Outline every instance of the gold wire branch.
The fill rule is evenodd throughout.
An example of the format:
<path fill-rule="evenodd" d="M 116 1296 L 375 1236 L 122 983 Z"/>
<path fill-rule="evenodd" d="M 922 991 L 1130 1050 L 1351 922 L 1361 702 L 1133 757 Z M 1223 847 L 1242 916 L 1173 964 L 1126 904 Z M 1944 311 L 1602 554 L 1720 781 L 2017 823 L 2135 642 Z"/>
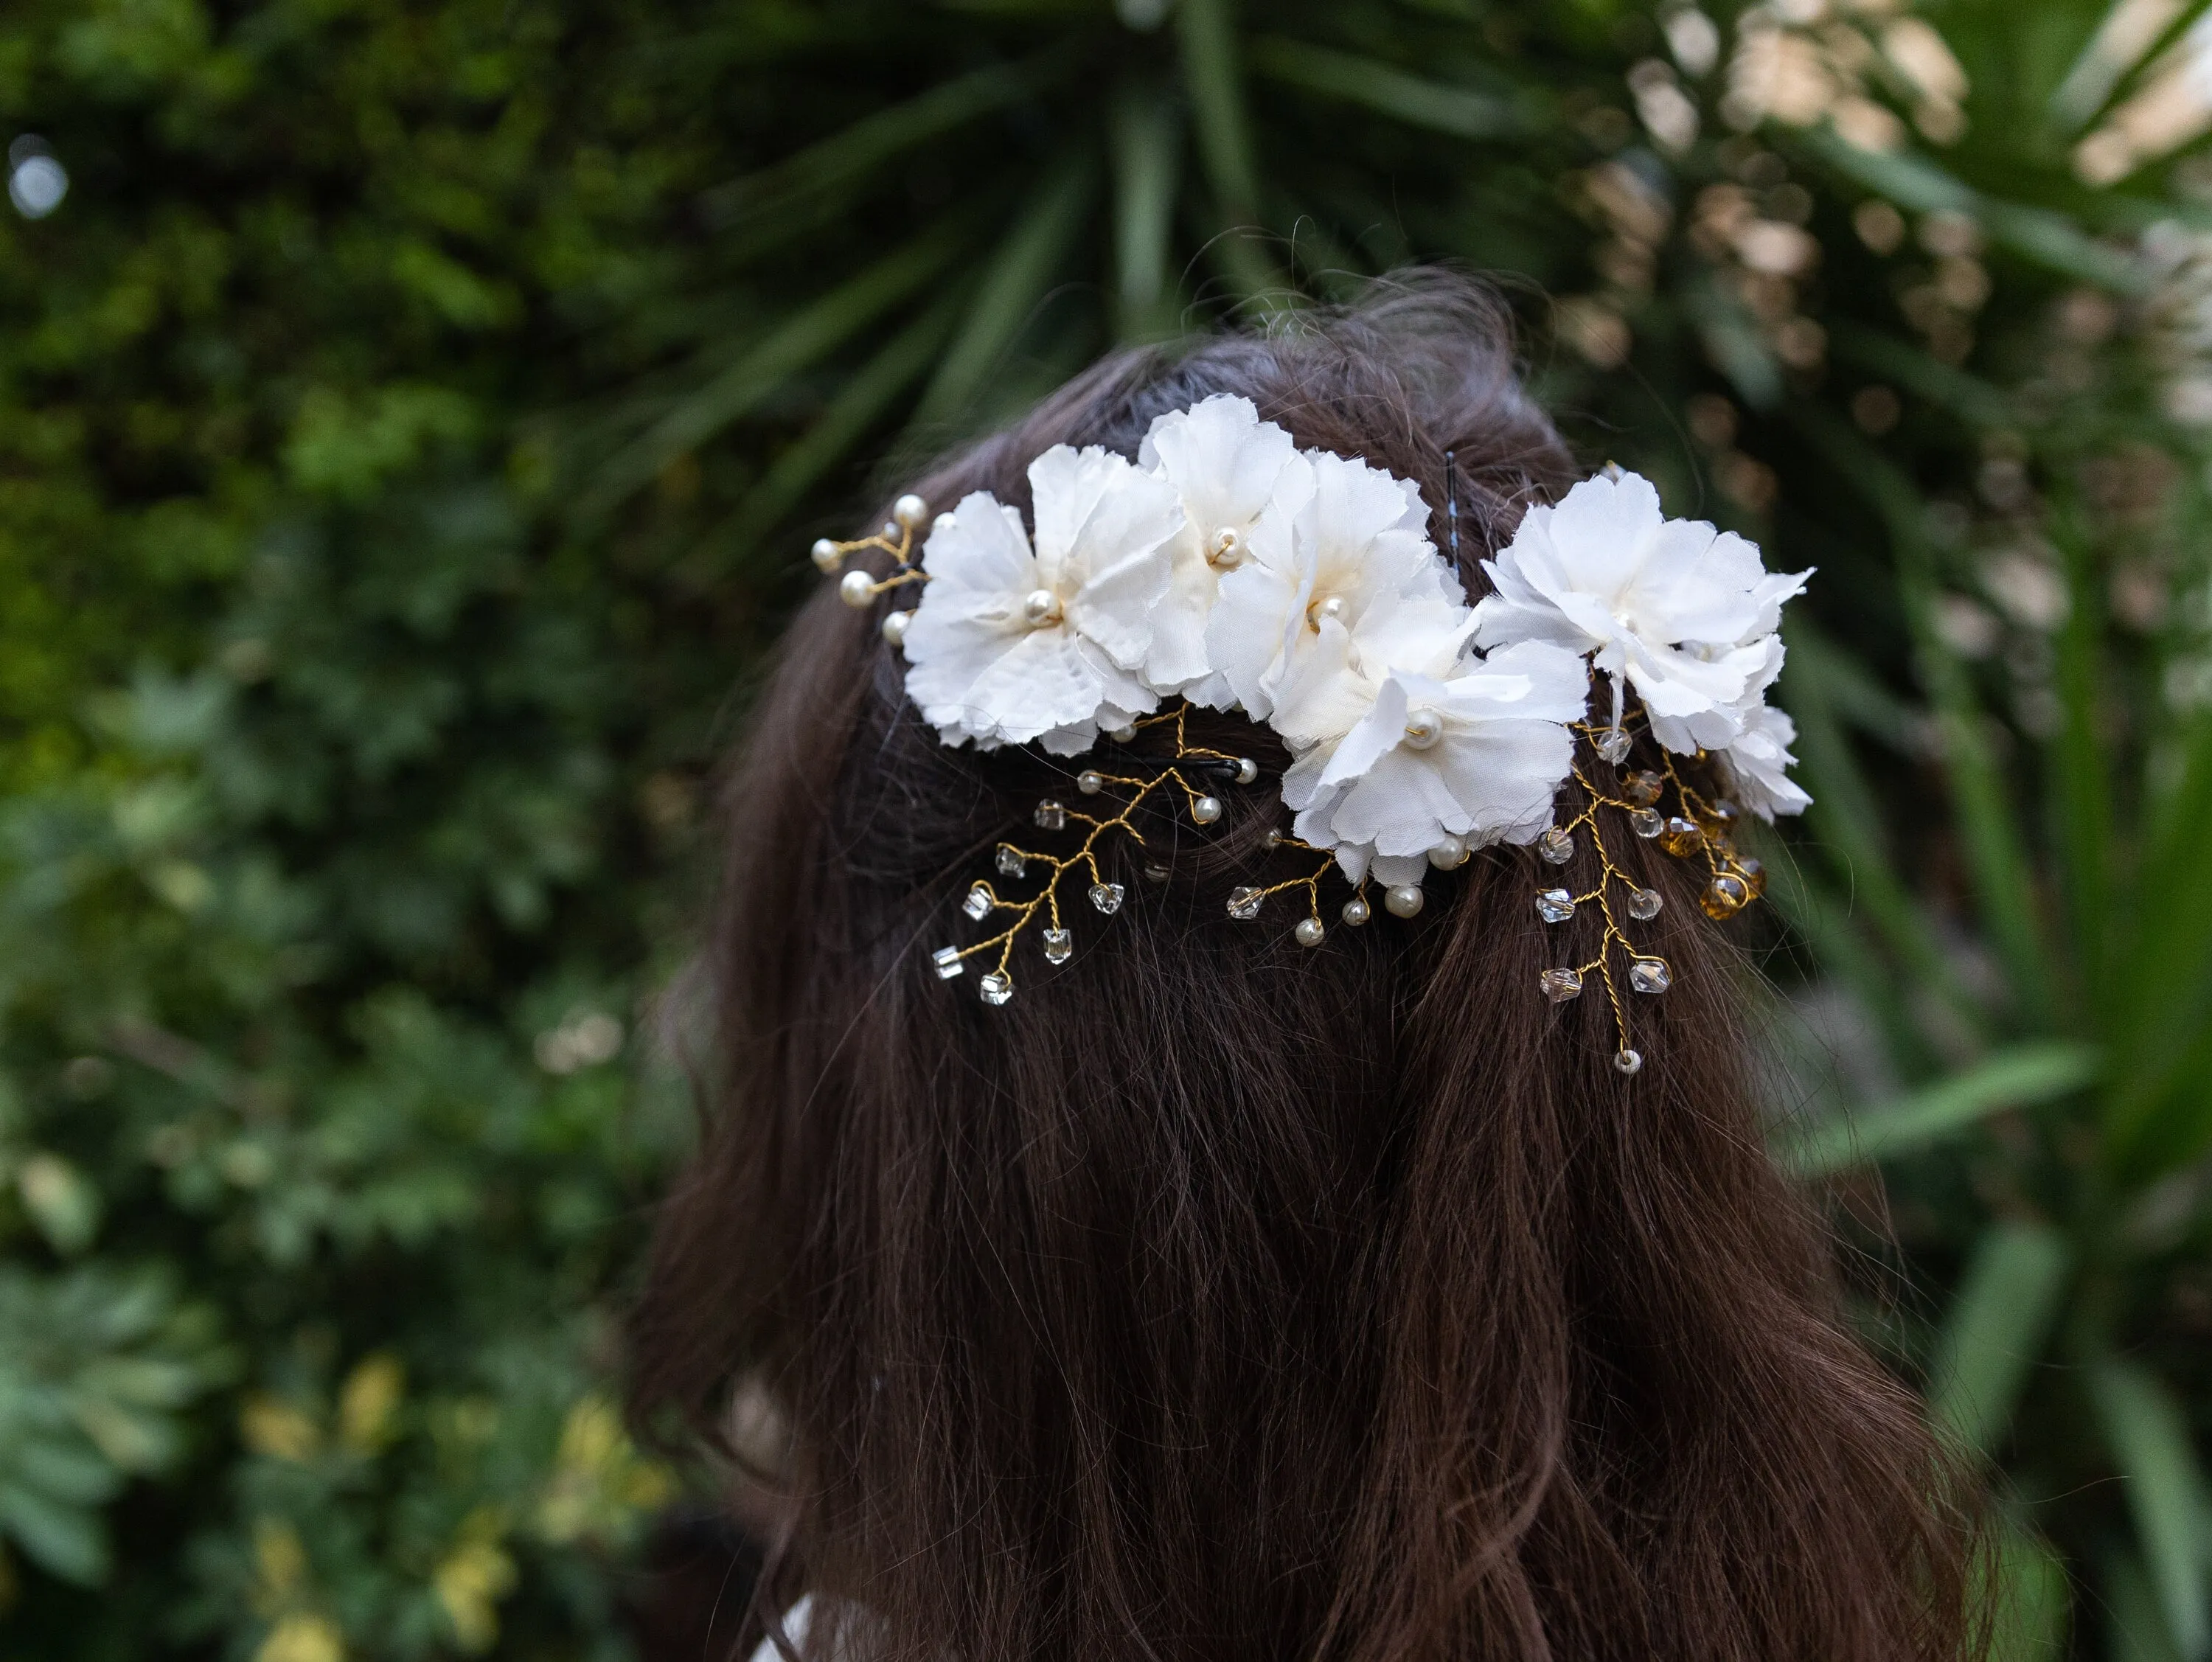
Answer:
<path fill-rule="evenodd" d="M 1598 788 L 1577 762 L 1571 776 L 1584 798 L 1580 811 L 1540 837 L 1537 852 L 1548 861 L 1563 866 L 1574 856 L 1573 833 L 1586 830 L 1601 868 L 1596 887 L 1577 895 L 1559 887 L 1540 890 L 1535 898 L 1539 913 L 1547 923 L 1563 924 L 1595 901 L 1604 922 L 1596 956 L 1587 962 L 1545 970 L 1539 989 L 1555 1003 L 1578 997 L 1587 975 L 1596 971 L 1605 988 L 1619 1038 L 1614 1066 L 1626 1075 L 1640 1070 L 1643 1057 L 1632 1044 L 1626 1004 L 1615 976 L 1615 952 L 1625 959 L 1631 989 L 1656 996 L 1672 985 L 1672 970 L 1664 959 L 1637 946 L 1615 911 L 1616 896 L 1633 922 L 1656 918 L 1663 903 L 1657 891 L 1644 888 L 1614 861 L 1598 813 L 1607 808 L 1626 817 L 1630 831 L 1678 858 L 1704 857 L 1710 878 L 1699 898 L 1700 910 L 1717 922 L 1733 916 L 1764 893 L 1765 876 L 1759 861 L 1739 853 L 1732 838 L 1739 811 L 1724 799 L 1709 798 L 1682 778 L 1672 755 L 1660 747 L 1661 771 L 1628 766 L 1633 734 L 1622 729 L 1577 724 L 1574 730 L 1624 773 L 1616 794 Z M 1669 790 L 1677 811 L 1665 812 Z"/>
<path fill-rule="evenodd" d="M 875 550 L 891 555 L 896 567 L 890 575 L 878 580 L 862 568 L 846 571 L 838 586 L 842 600 L 857 609 L 869 606 L 879 595 L 908 584 L 929 581 L 927 575 L 915 561 L 916 532 L 930 514 L 926 499 L 911 493 L 899 496 L 893 506 L 891 516 L 878 532 L 863 538 L 842 541 L 825 537 L 812 545 L 811 560 L 826 575 L 838 572 L 852 555 Z M 886 623 L 886 632 L 895 639 L 905 626 Z"/>

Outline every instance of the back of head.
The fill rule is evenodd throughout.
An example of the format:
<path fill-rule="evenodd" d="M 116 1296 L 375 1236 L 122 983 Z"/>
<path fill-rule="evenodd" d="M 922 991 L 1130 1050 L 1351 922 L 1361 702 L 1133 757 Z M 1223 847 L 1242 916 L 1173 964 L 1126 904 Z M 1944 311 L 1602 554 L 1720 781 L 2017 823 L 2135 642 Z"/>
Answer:
<path fill-rule="evenodd" d="M 1228 886 L 1279 882 L 1276 793 L 1225 789 L 1221 819 L 1200 831 L 1165 813 L 1100 853 L 1129 899 L 996 1009 L 938 979 L 929 952 L 957 936 L 959 900 L 1000 843 L 1086 764 L 1030 747 L 949 748 L 921 719 L 872 620 L 822 594 L 794 622 L 726 796 L 727 868 L 707 958 L 719 1027 L 719 1107 L 696 1166 L 668 1204 L 638 1325 L 641 1403 L 715 1421 L 740 1378 L 764 1385 L 791 1428 L 784 1522 L 764 1605 L 810 1589 L 836 1596 L 868 1654 L 969 1662 L 1476 1659 L 1948 1659 L 1963 1653 L 1962 1532 L 1942 1503 L 1943 1468 L 1912 1407 L 1839 1330 L 1820 1231 L 1762 1152 L 1726 949 L 1683 866 L 1634 838 L 1613 857 L 1665 903 L 1650 936 L 1674 967 L 1674 990 L 1637 1004 L 1644 1069 L 1625 1077 L 1603 1000 L 1545 1005 L 1534 990 L 1561 947 L 1528 903 L 1540 867 L 1529 849 L 1494 846 L 1431 885 L 1419 916 L 1331 929 L 1317 949 L 1225 915 Z M 1431 277 L 1389 284 L 1348 311 L 1107 362 L 913 487 L 939 504 L 981 490 L 1029 513 L 1028 464 L 1063 442 L 1134 456 L 1156 417 L 1235 393 L 1307 448 L 1358 457 L 1413 483 L 1440 513 L 1452 451 L 1462 572 L 1470 592 L 1528 506 L 1559 496 L 1577 475 L 1564 445 L 1516 381 L 1504 315 L 1471 284 Z M 1267 730 L 1234 714 L 1193 713 L 1189 738 L 1280 773 L 1291 759 Z"/>

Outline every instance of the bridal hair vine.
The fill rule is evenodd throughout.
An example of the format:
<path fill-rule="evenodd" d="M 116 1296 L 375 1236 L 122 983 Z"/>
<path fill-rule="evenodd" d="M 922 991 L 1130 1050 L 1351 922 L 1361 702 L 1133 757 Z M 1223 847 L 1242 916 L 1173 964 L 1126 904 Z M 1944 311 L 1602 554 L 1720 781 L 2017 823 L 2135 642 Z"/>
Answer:
<path fill-rule="evenodd" d="M 1219 395 L 1155 420 L 1134 462 L 1102 447 L 1053 447 L 1030 463 L 1033 522 L 982 491 L 939 514 L 909 494 L 874 536 L 815 544 L 813 558 L 856 609 L 911 586 L 920 603 L 884 613 L 882 633 L 907 658 L 906 693 L 945 744 L 1099 757 L 1074 777 L 1075 802 L 1040 801 L 1031 819 L 1072 852 L 999 844 L 994 874 L 965 892 L 963 911 L 996 931 L 930 953 L 938 975 L 954 979 L 979 959 L 983 1001 L 1002 1006 L 1014 995 L 1016 945 L 1034 923 L 1048 963 L 1065 963 L 1074 950 L 1061 885 L 1073 874 L 1095 910 L 1111 916 L 1125 900 L 1100 855 L 1118 837 L 1145 849 L 1147 879 L 1168 880 L 1135 816 L 1157 798 L 1204 827 L 1222 818 L 1221 789 L 1259 781 L 1257 762 L 1188 742 L 1190 709 L 1237 711 L 1276 733 L 1293 758 L 1279 783 L 1292 823 L 1266 843 L 1305 856 L 1300 875 L 1230 890 L 1229 916 L 1249 922 L 1279 893 L 1304 898 L 1293 939 L 1310 948 L 1325 941 L 1320 885 L 1334 867 L 1353 888 L 1338 916 L 1356 928 L 1371 918 L 1370 885 L 1395 917 L 1420 913 L 1425 872 L 1454 868 L 1486 845 L 1532 845 L 1542 862 L 1565 868 L 1586 837 L 1599 868 L 1589 887 L 1541 886 L 1533 902 L 1547 925 L 1594 912 L 1603 922 L 1594 957 L 1544 970 L 1534 992 L 1559 1003 L 1597 976 L 1613 1008 L 1621 1073 L 1640 1069 L 1622 990 L 1662 994 L 1673 973 L 1630 932 L 1658 915 L 1662 899 L 1619 867 L 1606 839 L 1620 827 L 1708 870 L 1700 909 L 1723 920 L 1759 898 L 1765 876 L 1733 840 L 1741 814 L 1798 813 L 1810 801 L 1788 776 L 1794 726 L 1764 698 L 1783 665 L 1779 611 L 1812 574 L 1768 575 L 1754 544 L 1703 522 L 1667 519 L 1649 481 L 1612 466 L 1524 515 L 1510 544 L 1482 564 L 1494 591 L 1470 606 L 1457 578 L 1457 506 L 1447 454 L 1447 557 L 1428 538 L 1429 511 L 1416 485 L 1356 458 L 1303 449 L 1243 398 Z M 889 575 L 846 563 L 867 551 L 890 557 Z M 1708 796 L 1695 781 L 1717 776 L 1729 796 Z M 1577 759 L 1578 740 L 1613 777 Z M 1711 764 L 1692 780 L 1677 758 Z"/>

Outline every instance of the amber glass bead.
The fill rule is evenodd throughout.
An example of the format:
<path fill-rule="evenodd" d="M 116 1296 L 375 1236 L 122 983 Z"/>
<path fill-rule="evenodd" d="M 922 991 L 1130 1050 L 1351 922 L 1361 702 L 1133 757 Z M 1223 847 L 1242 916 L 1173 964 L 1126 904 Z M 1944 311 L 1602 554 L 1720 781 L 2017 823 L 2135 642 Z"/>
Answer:
<path fill-rule="evenodd" d="M 1697 853 L 1704 847 L 1705 836 L 1698 827 L 1688 819 L 1677 815 L 1667 819 L 1657 839 L 1661 847 L 1670 855 L 1683 858 Z"/>
<path fill-rule="evenodd" d="M 1753 898 L 1760 898 L 1764 896 L 1766 887 L 1766 877 L 1761 862 L 1754 857 L 1739 857 L 1734 863 L 1734 870 L 1746 883 Z"/>
<path fill-rule="evenodd" d="M 1700 897 L 1700 905 L 1705 915 L 1716 921 L 1724 921 L 1741 910 L 1752 898 L 1749 886 L 1742 879 L 1729 872 L 1723 872 L 1714 876 Z"/>
<path fill-rule="evenodd" d="M 1656 802 L 1663 792 L 1665 782 L 1662 776 L 1654 771 L 1644 770 L 1630 774 L 1622 781 L 1620 788 L 1623 800 L 1637 807 L 1648 807 Z"/>

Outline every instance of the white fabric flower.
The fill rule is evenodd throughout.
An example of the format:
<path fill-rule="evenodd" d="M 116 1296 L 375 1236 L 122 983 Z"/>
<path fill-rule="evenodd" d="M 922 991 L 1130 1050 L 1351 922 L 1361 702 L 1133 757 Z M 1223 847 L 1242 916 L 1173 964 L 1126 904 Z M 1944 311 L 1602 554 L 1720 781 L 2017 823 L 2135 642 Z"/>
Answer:
<path fill-rule="evenodd" d="M 1208 656 L 1231 695 L 1255 721 L 1274 717 L 1283 687 L 1322 642 L 1325 621 L 1334 619 L 1351 630 L 1378 603 L 1425 599 L 1456 606 L 1464 600 L 1460 586 L 1424 534 L 1428 512 L 1415 485 L 1354 459 L 1311 452 L 1312 494 L 1294 515 L 1266 517 L 1255 523 L 1248 561 L 1224 576 L 1205 635 Z M 1295 728 L 1283 729 L 1294 745 L 1301 741 Z"/>
<path fill-rule="evenodd" d="M 1738 803 L 1771 822 L 1777 814 L 1798 814 L 1812 804 L 1810 795 L 1788 776 L 1787 770 L 1796 761 L 1790 748 L 1796 736 L 1794 722 L 1787 714 L 1761 703 L 1746 713 L 1744 733 L 1719 753 L 1732 794 Z"/>
<path fill-rule="evenodd" d="M 1182 527 L 1182 514 L 1173 486 L 1101 448 L 1058 446 L 1037 457 L 1029 467 L 1036 527 L 1034 547 L 1018 512 L 986 493 L 971 494 L 934 526 L 922 555 L 928 580 L 904 637 L 908 694 L 948 745 L 972 741 L 985 748 L 1037 740 L 1057 755 L 1089 749 L 1099 733 L 1157 708 L 1158 698 L 1139 673 L 1154 639 L 1156 612 L 1172 579 L 1169 546 Z"/>
<path fill-rule="evenodd" d="M 1139 452 L 1139 466 L 1158 473 L 1176 487 L 1184 512 L 1185 526 L 1171 547 L 1174 572 L 1167 601 L 1156 618 L 1153 643 L 1144 665 L 1145 679 L 1158 692 L 1184 691 L 1194 702 L 1219 709 L 1234 699 L 1209 662 L 1205 633 L 1222 575 L 1247 560 L 1255 533 L 1262 520 L 1284 521 L 1299 510 L 1313 493 L 1312 466 L 1282 428 L 1261 420 L 1252 402 L 1239 396 L 1218 395 L 1155 419 Z"/>
<path fill-rule="evenodd" d="M 1809 573 L 1768 575 L 1754 545 L 1704 522 L 1667 520 L 1650 482 L 1633 473 L 1595 477 L 1575 485 L 1558 505 L 1530 508 L 1508 548 L 1484 565 L 1497 590 L 1476 606 L 1476 642 L 1484 648 L 1520 640 L 1547 640 L 1585 654 L 1613 680 L 1613 721 L 1619 723 L 1627 688 L 1638 693 L 1659 742 L 1679 753 L 1725 747 L 1744 731 L 1748 693 L 1769 665 L 1768 642 L 1784 600 L 1800 591 Z"/>
<path fill-rule="evenodd" d="M 1309 752 L 1285 776 L 1284 799 L 1298 813 L 1293 827 L 1301 839 L 1335 849 L 1340 867 L 1355 883 L 1370 872 L 1385 884 L 1418 880 L 1431 850 L 1453 834 L 1474 848 L 1500 842 L 1527 843 L 1553 823 L 1555 790 L 1570 774 L 1573 740 L 1567 724 L 1583 718 L 1589 694 L 1589 669 L 1580 654 L 1547 642 L 1522 642 L 1460 664 L 1446 677 L 1395 667 L 1382 676 L 1370 710 L 1340 741 Z"/>

